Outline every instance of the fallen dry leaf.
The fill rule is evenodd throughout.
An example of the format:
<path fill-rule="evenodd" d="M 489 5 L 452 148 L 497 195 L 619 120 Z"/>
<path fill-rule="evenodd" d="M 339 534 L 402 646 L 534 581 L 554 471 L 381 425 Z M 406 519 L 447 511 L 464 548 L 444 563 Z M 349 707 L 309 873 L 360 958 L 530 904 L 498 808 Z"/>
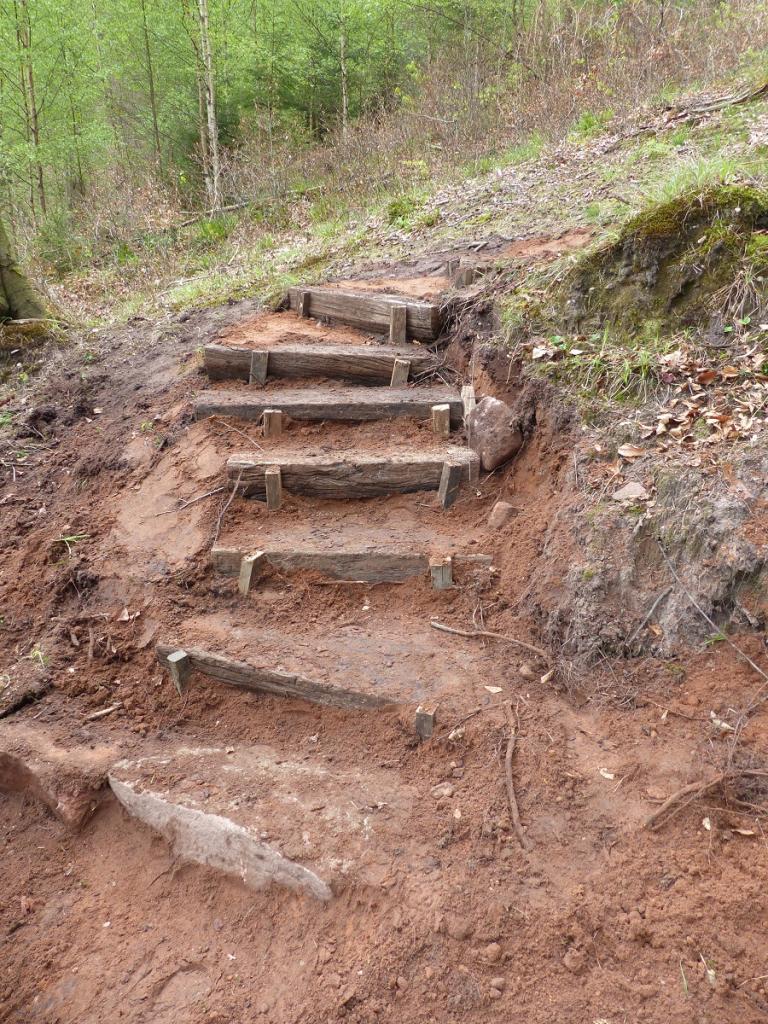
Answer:
<path fill-rule="evenodd" d="M 618 455 L 627 460 L 631 461 L 639 458 L 646 454 L 646 449 L 645 449 L 633 444 L 624 444 L 618 448 Z"/>

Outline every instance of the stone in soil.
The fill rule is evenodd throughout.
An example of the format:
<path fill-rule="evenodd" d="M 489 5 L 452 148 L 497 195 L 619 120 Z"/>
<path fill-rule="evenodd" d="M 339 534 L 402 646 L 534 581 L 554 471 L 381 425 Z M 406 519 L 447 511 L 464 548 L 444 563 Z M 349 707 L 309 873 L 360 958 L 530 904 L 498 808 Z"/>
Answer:
<path fill-rule="evenodd" d="M 377 885 L 385 878 L 397 847 L 410 840 L 410 812 L 416 798 L 414 792 L 379 774 L 332 772 L 323 766 L 287 760 L 264 746 L 238 749 L 181 749 L 132 761 L 121 761 L 110 771 L 109 780 L 113 792 L 128 813 L 167 838 L 178 857 L 240 877 L 250 888 L 261 889 L 273 884 L 304 892 L 325 901 L 349 882 Z"/>
<path fill-rule="evenodd" d="M 486 471 L 492 471 L 511 459 L 521 449 L 523 441 L 521 432 L 515 421 L 511 408 L 506 403 L 487 395 L 477 405 L 467 418 L 468 444 L 480 457 L 482 469 Z"/>

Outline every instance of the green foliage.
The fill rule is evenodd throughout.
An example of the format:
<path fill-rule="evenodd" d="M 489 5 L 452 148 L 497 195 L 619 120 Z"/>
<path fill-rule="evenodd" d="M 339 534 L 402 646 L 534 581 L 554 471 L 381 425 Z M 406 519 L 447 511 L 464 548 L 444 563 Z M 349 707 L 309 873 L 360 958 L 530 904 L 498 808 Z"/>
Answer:
<path fill-rule="evenodd" d="M 413 194 L 403 194 L 393 198 L 388 202 L 385 212 L 387 223 L 401 229 L 407 229 L 412 226 L 416 215 L 423 205 L 423 197 Z"/>
<path fill-rule="evenodd" d="M 237 225 L 237 218 L 232 214 L 209 218 L 204 218 L 197 222 L 195 229 L 194 242 L 201 247 L 213 246 L 227 240 Z"/>
<path fill-rule="evenodd" d="M 716 309 L 737 325 L 764 308 L 768 296 L 767 269 L 768 187 L 752 182 L 708 180 L 660 202 L 654 202 L 627 220 L 615 241 L 608 242 L 579 257 L 566 279 L 564 298 L 570 319 L 584 325 L 608 324 L 643 330 L 649 321 L 687 326 L 707 320 Z M 723 329 L 732 332 L 733 324 Z"/>
<path fill-rule="evenodd" d="M 79 236 L 71 215 L 67 210 L 60 208 L 49 214 L 39 229 L 36 240 L 37 255 L 45 263 L 60 273 L 70 272 L 86 265 L 92 255 L 85 240 Z"/>
<path fill-rule="evenodd" d="M 586 141 L 601 134 L 615 115 L 611 109 L 598 112 L 586 111 L 581 113 L 575 122 L 571 130 L 571 138 L 575 141 Z"/>

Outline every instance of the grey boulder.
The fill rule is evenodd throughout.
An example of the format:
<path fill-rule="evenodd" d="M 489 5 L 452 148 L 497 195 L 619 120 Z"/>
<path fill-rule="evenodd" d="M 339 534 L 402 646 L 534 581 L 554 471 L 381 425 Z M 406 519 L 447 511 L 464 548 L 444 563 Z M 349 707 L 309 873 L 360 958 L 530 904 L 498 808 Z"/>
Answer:
<path fill-rule="evenodd" d="M 495 398 L 488 396 L 481 400 L 467 417 L 468 441 L 469 445 L 480 457 L 482 469 L 486 471 L 492 471 L 511 459 L 522 448 L 523 438 L 511 409 L 507 404 Z"/>

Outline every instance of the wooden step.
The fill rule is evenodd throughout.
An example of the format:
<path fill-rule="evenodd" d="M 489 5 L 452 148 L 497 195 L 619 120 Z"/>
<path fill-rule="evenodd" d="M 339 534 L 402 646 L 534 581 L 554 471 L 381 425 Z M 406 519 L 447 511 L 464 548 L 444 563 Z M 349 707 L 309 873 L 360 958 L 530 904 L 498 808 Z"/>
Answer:
<path fill-rule="evenodd" d="M 312 703 L 356 710 L 373 710 L 396 703 L 390 699 L 311 680 L 300 675 L 257 666 L 248 662 L 240 661 L 194 647 L 179 648 L 175 646 L 159 644 L 156 649 L 158 661 L 170 670 L 169 658 L 181 650 L 188 656 L 188 671 L 198 672 L 226 685 L 276 696 L 305 700 Z M 175 682 L 179 674 L 173 672 Z"/>
<path fill-rule="evenodd" d="M 468 449 L 451 446 L 440 451 L 387 454 L 359 454 L 341 458 L 333 455 L 283 452 L 271 455 L 263 453 L 233 455 L 227 462 L 227 477 L 232 484 L 240 479 L 240 493 L 264 499 L 266 495 L 265 473 L 268 468 L 276 465 L 280 467 L 282 487 L 289 492 L 327 498 L 351 499 L 438 489 L 446 460 L 464 468 L 466 482 L 477 481 L 479 473 L 479 459 L 476 453 Z"/>
<path fill-rule="evenodd" d="M 208 391 L 198 398 L 195 404 L 196 418 L 203 418 L 214 415 L 236 417 L 248 420 L 259 420 L 266 409 L 278 409 L 284 414 L 296 420 L 369 421 L 402 417 L 431 419 L 433 405 L 449 404 L 451 422 L 454 427 L 460 425 L 463 419 L 463 404 L 460 396 L 454 389 L 446 387 L 426 388 L 371 387 L 357 388 L 251 389 L 245 391 Z"/>
<path fill-rule="evenodd" d="M 324 587 L 317 600 L 307 599 L 302 622 L 291 623 L 268 614 L 252 621 L 254 597 L 246 606 L 241 600 L 226 606 L 218 602 L 197 615 L 191 609 L 172 636 L 176 649 L 166 644 L 158 649 L 166 663 L 168 654 L 179 648 L 191 655 L 192 667 L 223 683 L 245 689 L 354 709 L 377 708 L 458 701 L 468 708 L 488 699 L 485 685 L 494 674 L 493 660 L 499 653 L 489 647 L 462 640 L 450 640 L 430 626 L 430 616 L 392 602 L 388 592 L 371 588 L 355 609 L 350 606 L 345 619 L 326 607 Z M 190 688 L 205 685 L 205 679 L 191 674 L 187 684 Z M 177 700 L 171 691 L 168 701 Z"/>
<path fill-rule="evenodd" d="M 341 379 L 363 384 L 388 384 L 391 379 L 395 358 L 410 362 L 410 377 L 429 371 L 435 364 L 434 355 L 416 346 L 372 346 L 333 344 L 285 344 L 268 349 L 267 377 L 305 379 L 316 378 Z M 211 380 L 232 379 L 250 381 L 252 352 L 265 352 L 264 346 L 253 345 L 249 347 L 208 344 L 204 350 L 205 369 Z"/>
<path fill-rule="evenodd" d="M 344 581 L 385 582 L 398 583 L 415 576 L 428 574 L 431 556 L 424 552 L 407 553 L 394 551 L 368 550 L 351 551 L 346 550 L 304 549 L 264 550 L 266 562 L 283 573 L 310 571 Z M 255 543 L 250 548 L 214 547 L 210 553 L 214 570 L 226 576 L 239 576 L 243 557 L 260 549 Z M 490 555 L 454 555 L 451 559 L 454 570 L 486 568 L 493 563 Z"/>
<path fill-rule="evenodd" d="M 317 319 L 329 319 L 339 321 L 375 333 L 389 332 L 392 308 L 406 305 L 406 333 L 408 337 L 429 341 L 436 339 L 440 333 L 444 318 L 439 305 L 414 299 L 401 295 L 366 292 L 350 292 L 329 288 L 292 287 L 288 295 L 290 308 Z"/>

